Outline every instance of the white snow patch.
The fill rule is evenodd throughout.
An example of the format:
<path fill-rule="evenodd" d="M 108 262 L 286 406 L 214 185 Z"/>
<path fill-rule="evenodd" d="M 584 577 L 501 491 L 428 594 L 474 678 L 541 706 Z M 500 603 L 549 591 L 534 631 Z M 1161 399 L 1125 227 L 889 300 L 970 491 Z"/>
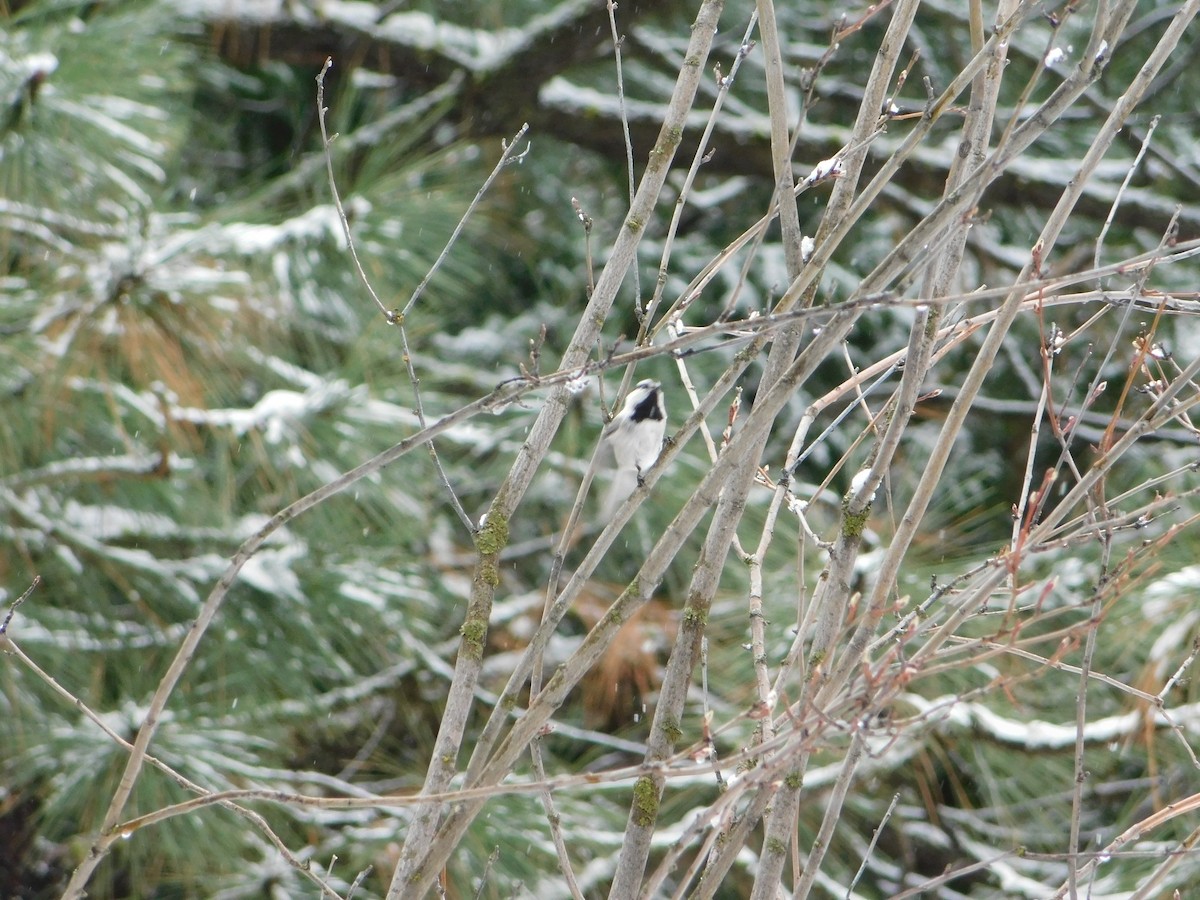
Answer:
<path fill-rule="evenodd" d="M 305 555 L 307 549 L 299 544 L 291 544 L 277 549 L 263 549 L 249 559 L 243 566 L 240 573 L 241 578 L 249 585 L 267 594 L 294 600 L 303 600 L 303 595 L 299 579 L 291 567 L 294 562 Z"/>
<path fill-rule="evenodd" d="M 360 0 L 323 0 L 319 5 L 320 14 L 327 20 L 338 22 L 360 30 L 372 29 L 375 25 L 378 18 L 379 10 L 378 5 Z"/>
<path fill-rule="evenodd" d="M 835 157 L 819 161 L 809 175 L 803 180 L 803 184 L 811 185 L 826 179 L 839 176 L 843 170 L 841 158 Z"/>
<path fill-rule="evenodd" d="M 35 76 L 47 76 L 53 73 L 57 69 L 59 62 L 56 56 L 47 52 L 36 52 L 21 60 L 18 68 L 24 75 L 26 79 Z"/>
<path fill-rule="evenodd" d="M 485 69 L 510 55 L 526 38 L 523 30 L 512 28 L 493 30 L 473 29 L 447 23 L 422 12 L 400 12 L 389 16 L 381 22 L 372 26 L 372 32 L 378 38 L 394 41 L 418 49 L 436 50 L 454 59 L 474 71 Z"/>
<path fill-rule="evenodd" d="M 812 256 L 815 249 L 815 241 L 813 237 L 807 236 L 802 236 L 800 243 L 800 248 L 802 261 L 807 262 Z"/>
<path fill-rule="evenodd" d="M 386 610 L 388 603 L 386 597 L 364 586 L 346 583 L 340 586 L 339 591 L 345 598 L 367 605 L 373 609 L 381 611 Z"/>
<path fill-rule="evenodd" d="M 340 217 L 332 203 L 316 206 L 293 218 L 276 225 L 233 223 L 210 231 L 208 243 L 212 249 L 234 251 L 248 256 L 264 253 L 290 243 L 315 242 L 331 238 L 342 248 L 346 243 Z M 358 218 L 370 212 L 371 204 L 361 197 L 351 197 L 344 203 L 348 215 Z"/>
<path fill-rule="evenodd" d="M 171 517 L 154 513 L 138 511 L 114 505 L 83 505 L 69 499 L 62 514 L 71 526 L 79 529 L 97 540 L 110 541 L 129 535 L 148 534 L 157 535 L 174 533 L 177 529 L 176 522 Z"/>
<path fill-rule="evenodd" d="M 298 425 L 307 418 L 363 392 L 353 389 L 342 379 L 323 383 L 302 393 L 283 389 L 269 391 L 250 409 L 220 409 L 180 408 L 173 410 L 172 417 L 177 420 L 213 427 L 229 427 L 239 436 L 253 429 L 261 430 L 267 443 L 278 444 L 286 437 L 294 436 Z"/>
<path fill-rule="evenodd" d="M 857 497 L 865 487 L 871 476 L 871 467 L 867 466 L 857 472 L 853 477 L 850 488 L 850 495 Z M 873 500 L 873 496 L 867 501 Z"/>

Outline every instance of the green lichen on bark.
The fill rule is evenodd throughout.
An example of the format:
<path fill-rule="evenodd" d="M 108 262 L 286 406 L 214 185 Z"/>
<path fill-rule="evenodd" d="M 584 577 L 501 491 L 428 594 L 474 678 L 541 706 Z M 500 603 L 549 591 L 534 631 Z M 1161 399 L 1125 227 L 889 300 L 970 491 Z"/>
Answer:
<path fill-rule="evenodd" d="M 658 807 L 658 792 L 652 780 L 648 776 L 643 776 L 635 783 L 634 790 L 633 819 L 635 824 L 641 827 L 650 827 L 656 819 Z"/>

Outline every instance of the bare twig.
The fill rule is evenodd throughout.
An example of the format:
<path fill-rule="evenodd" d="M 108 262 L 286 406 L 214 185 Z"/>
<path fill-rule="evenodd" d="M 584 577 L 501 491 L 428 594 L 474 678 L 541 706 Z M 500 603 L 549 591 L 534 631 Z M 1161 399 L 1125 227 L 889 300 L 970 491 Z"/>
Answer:
<path fill-rule="evenodd" d="M 331 187 L 334 202 L 353 263 L 360 280 L 364 285 L 372 299 L 391 325 L 400 318 L 385 306 L 372 287 L 365 273 L 353 242 L 349 221 L 337 190 L 330 147 L 337 135 L 330 136 L 326 128 L 325 115 L 327 111 L 324 95 L 324 78 L 333 64 L 332 58 L 328 56 L 316 78 L 317 88 L 318 121 L 320 128 L 325 158 L 327 176 Z"/>
<path fill-rule="evenodd" d="M 1102 251 L 1105 239 L 1115 217 L 1122 199 L 1142 161 L 1149 147 L 1153 134 L 1157 127 L 1161 117 L 1156 114 L 1151 120 L 1139 148 L 1138 152 L 1130 166 L 1115 196 L 1109 212 L 1097 237 L 1093 263 L 1095 268 L 1099 268 Z"/>
<path fill-rule="evenodd" d="M 35 575 L 27 589 L 10 604 L 9 608 L 0 626 L 0 637 L 7 639 L 7 635 L 8 629 L 15 615 L 18 608 L 32 595 L 33 591 L 42 584 L 40 575 Z"/>
<path fill-rule="evenodd" d="M 895 793 L 879 824 L 874 830 L 866 852 L 858 870 L 848 886 L 846 893 L 846 900 L 851 900 L 854 888 L 866 870 L 875 847 L 881 834 L 891 817 L 900 798 L 900 793 Z"/>
<path fill-rule="evenodd" d="M 422 427 L 427 424 L 417 375 L 405 325 L 406 319 L 421 293 L 448 255 L 469 217 L 492 182 L 503 167 L 517 158 L 512 155 L 519 140 L 528 129 L 528 125 L 523 126 L 510 145 L 506 146 L 497 165 L 476 194 L 438 258 L 423 279 L 402 311 L 398 313 L 385 307 L 370 283 L 359 259 L 348 220 L 337 188 L 330 148 L 333 139 L 328 136 L 325 118 L 327 109 L 324 103 L 324 78 L 332 63 L 332 58 L 327 58 L 317 78 L 317 94 L 318 120 L 323 140 L 323 147 L 330 190 L 343 227 L 344 236 L 359 278 L 383 313 L 388 324 L 399 325 L 403 358 L 414 394 L 414 410 Z M 429 442 L 429 452 L 441 483 L 449 496 L 452 508 L 468 532 L 475 533 L 478 528 L 462 506 L 437 453 L 434 443 Z"/>
<path fill-rule="evenodd" d="M 401 323 L 410 315 L 413 308 L 434 276 L 448 257 L 471 216 L 501 171 L 511 164 L 523 162 L 531 150 L 531 143 L 518 153 L 522 140 L 528 132 L 530 126 L 526 122 L 517 131 L 510 140 L 501 142 L 502 152 L 495 166 L 484 180 L 456 225 L 438 257 L 426 273 L 403 308 L 399 315 Z M 394 325 L 395 313 L 386 313 L 389 323 Z"/>

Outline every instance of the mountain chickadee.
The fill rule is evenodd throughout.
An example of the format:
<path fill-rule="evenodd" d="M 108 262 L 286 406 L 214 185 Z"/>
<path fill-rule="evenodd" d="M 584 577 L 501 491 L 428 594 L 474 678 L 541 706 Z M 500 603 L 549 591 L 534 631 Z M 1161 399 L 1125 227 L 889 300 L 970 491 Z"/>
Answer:
<path fill-rule="evenodd" d="M 612 449 L 616 461 L 617 471 L 602 507 L 602 517 L 608 519 L 619 504 L 632 494 L 642 480 L 644 474 L 658 458 L 662 448 L 665 429 L 665 407 L 660 382 L 649 379 L 641 380 L 627 395 L 622 408 L 604 429 L 603 437 Z"/>

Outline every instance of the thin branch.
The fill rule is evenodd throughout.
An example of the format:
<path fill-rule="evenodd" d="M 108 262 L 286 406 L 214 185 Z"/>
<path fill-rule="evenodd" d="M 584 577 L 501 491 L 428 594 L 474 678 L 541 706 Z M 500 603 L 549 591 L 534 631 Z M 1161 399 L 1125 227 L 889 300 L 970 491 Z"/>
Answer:
<path fill-rule="evenodd" d="M 1076 712 L 1076 737 L 1074 749 L 1074 773 L 1070 821 L 1067 850 L 1069 890 L 1073 898 L 1077 891 L 1077 859 L 1082 818 L 1084 784 L 1088 777 L 1084 760 L 1085 733 L 1088 721 L 1087 710 L 1088 679 L 1092 666 L 1101 620 L 1102 592 L 1097 588 L 1093 602 L 1083 657 L 1080 667 L 1080 685 L 1077 693 Z M 1104 541 L 1105 554 L 1106 558 L 1111 544 L 1111 539 Z"/>
<path fill-rule="evenodd" d="M 22 594 L 13 600 L 0 626 L 0 638 L 7 640 L 7 635 L 8 629 L 18 609 L 32 594 L 41 584 L 41 579 L 40 575 L 35 575 L 30 584 Z"/>
<path fill-rule="evenodd" d="M 554 802 L 552 791 L 548 787 L 541 791 L 540 795 L 561 871 L 573 900 L 583 900 L 584 896 L 579 887 L 564 836 L 561 819 Z M 536 739 L 531 743 L 530 748 L 536 778 L 544 784 L 547 780 L 540 739 Z"/>
<path fill-rule="evenodd" d="M 426 273 L 399 314 L 399 320 L 404 323 L 427 286 L 446 260 L 461 234 L 466 224 L 501 171 L 509 165 L 522 163 L 531 151 L 531 144 L 527 145 L 520 153 L 517 152 L 522 140 L 529 131 L 529 123 L 524 123 L 508 142 L 501 141 L 502 152 L 498 161 L 479 188 L 456 225 L 438 257 Z M 395 324 L 397 314 L 385 311 L 385 316 L 390 324 Z"/>
<path fill-rule="evenodd" d="M 332 58 L 328 56 L 316 78 L 317 90 L 318 121 L 322 137 L 327 177 L 332 191 L 332 196 L 355 269 L 361 281 L 389 324 L 399 321 L 397 314 L 387 308 L 378 297 L 365 273 L 352 238 L 352 234 L 348 218 L 337 190 L 330 146 L 338 135 L 330 136 L 327 131 L 325 117 L 328 110 L 325 105 L 324 92 L 324 77 L 333 64 Z"/>
<path fill-rule="evenodd" d="M 622 47 L 624 39 L 619 32 L 616 19 L 617 2 L 609 0 L 606 4 L 613 43 L 618 109 L 626 155 L 626 166 L 629 200 L 632 205 L 636 188 L 636 178 L 632 140 L 630 135 L 628 114 L 625 106 L 624 72 L 622 58 Z"/>
<path fill-rule="evenodd" d="M 871 839 L 859 868 L 847 888 L 846 895 L 846 900 L 851 900 L 855 886 L 867 869 L 871 856 L 878 842 L 880 836 L 891 817 L 900 798 L 900 793 L 895 793 L 890 803 L 879 823 L 873 831 Z"/>
<path fill-rule="evenodd" d="M 520 157 L 511 157 L 512 152 L 529 126 L 523 126 L 510 146 L 506 146 L 499 162 L 479 190 L 453 232 L 442 252 L 427 273 L 402 311 L 398 313 L 385 307 L 372 286 L 360 262 L 348 220 L 337 188 L 330 148 L 333 139 L 328 135 L 325 117 L 327 112 L 324 100 L 324 77 L 333 64 L 328 56 L 317 78 L 318 121 L 322 136 L 329 187 L 342 225 L 344 236 L 359 278 L 374 301 L 383 313 L 388 324 L 399 325 L 403 358 L 414 394 L 414 410 L 422 427 L 427 425 L 420 389 L 420 381 L 416 373 L 405 325 L 408 314 L 426 285 L 447 257 L 450 250 L 484 193 L 501 169 L 509 162 Z M 441 483 L 449 496 L 452 508 L 467 531 L 474 534 L 478 528 L 463 508 L 443 466 L 434 444 L 429 442 L 429 452 Z"/>
<path fill-rule="evenodd" d="M 1129 167 L 1113 201 L 1112 205 L 1097 237 L 1093 261 L 1094 267 L 1099 268 L 1102 251 L 1105 239 L 1115 217 L 1122 199 L 1150 145 L 1151 139 L 1159 123 L 1161 116 L 1155 115 L 1150 122 L 1134 160 Z"/>

